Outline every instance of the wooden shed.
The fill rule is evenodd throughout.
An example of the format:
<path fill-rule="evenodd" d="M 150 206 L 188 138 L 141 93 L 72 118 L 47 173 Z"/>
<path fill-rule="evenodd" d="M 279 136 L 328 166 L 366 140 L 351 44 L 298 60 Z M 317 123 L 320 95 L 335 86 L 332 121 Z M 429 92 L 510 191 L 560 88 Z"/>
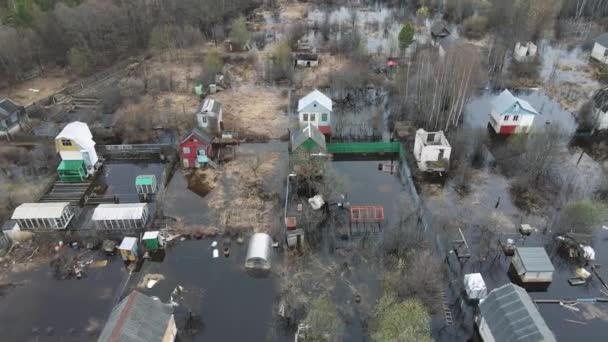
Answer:
<path fill-rule="evenodd" d="M 522 283 L 548 283 L 552 282 L 553 274 L 555 270 L 548 255 L 543 247 L 517 247 L 511 261 L 512 270 Z"/>

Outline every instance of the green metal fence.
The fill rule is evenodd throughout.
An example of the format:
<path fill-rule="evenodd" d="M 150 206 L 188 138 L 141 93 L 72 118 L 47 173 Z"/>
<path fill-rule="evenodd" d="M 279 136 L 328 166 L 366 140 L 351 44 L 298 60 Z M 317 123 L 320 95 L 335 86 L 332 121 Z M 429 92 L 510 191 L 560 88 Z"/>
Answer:
<path fill-rule="evenodd" d="M 397 142 L 356 142 L 352 143 L 327 143 L 327 151 L 332 154 L 353 154 L 376 153 L 399 153 L 401 159 L 403 156 L 403 149 L 401 143 Z"/>

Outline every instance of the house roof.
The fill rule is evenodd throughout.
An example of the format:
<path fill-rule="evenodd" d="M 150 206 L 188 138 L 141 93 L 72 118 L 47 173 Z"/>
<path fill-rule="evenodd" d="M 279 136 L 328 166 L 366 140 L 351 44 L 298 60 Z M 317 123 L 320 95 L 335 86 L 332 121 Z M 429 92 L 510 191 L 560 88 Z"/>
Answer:
<path fill-rule="evenodd" d="M 506 88 L 492 103 L 494 109 L 500 114 L 522 114 L 521 112 L 522 110 L 530 114 L 539 114 L 537 110 L 528 102 L 516 97 Z"/>
<path fill-rule="evenodd" d="M 597 91 L 593 96 L 594 106 L 599 109 L 603 112 L 607 112 L 608 110 L 608 86 Z"/>
<path fill-rule="evenodd" d="M 55 140 L 62 139 L 67 139 L 72 140 L 82 148 L 92 148 L 95 146 L 95 142 L 93 141 L 91 132 L 87 124 L 79 121 L 75 121 L 70 123 L 64 127 L 62 131 L 56 136 Z"/>
<path fill-rule="evenodd" d="M 48 203 L 24 203 L 19 206 L 15 209 L 11 218 L 15 220 L 20 219 L 54 218 L 60 218 L 65 208 L 66 208 L 71 204 L 68 202 L 50 202 Z"/>
<path fill-rule="evenodd" d="M 446 22 L 442 20 L 437 20 L 432 24 L 431 29 L 431 31 L 432 35 L 440 37 L 444 37 L 450 35 L 450 30 L 449 30 Z"/>
<path fill-rule="evenodd" d="M 517 252 L 519 255 L 526 272 L 551 272 L 556 271 L 550 260 L 548 255 L 543 247 L 518 247 Z"/>
<path fill-rule="evenodd" d="M 205 142 L 210 143 L 212 139 L 211 138 L 206 132 L 204 132 L 197 128 L 194 128 L 185 133 L 180 143 L 184 143 L 189 137 L 193 135 L 199 139 L 200 141 L 204 141 Z"/>
<path fill-rule="evenodd" d="M 133 249 L 137 244 L 138 241 L 136 237 L 124 237 L 118 249 L 123 250 L 133 250 Z"/>
<path fill-rule="evenodd" d="M 311 139 L 324 151 L 326 150 L 326 146 L 325 137 L 317 128 L 309 123 L 307 126 L 300 130 L 292 136 L 292 150 L 296 150 L 309 139 Z"/>
<path fill-rule="evenodd" d="M 522 288 L 516 285 L 510 283 L 502 286 L 491 291 L 486 298 L 481 301 L 479 305 L 480 313 L 485 320 L 496 342 L 555 342 L 556 340 L 553 334 L 546 324 L 535 305 L 526 291 Z"/>
<path fill-rule="evenodd" d="M 10 99 L 9 98 L 5 98 L 1 100 L 0 101 L 0 116 L 5 117 L 20 109 L 20 106 Z"/>
<path fill-rule="evenodd" d="M 199 112 L 202 113 L 219 114 L 220 111 L 222 107 L 222 105 L 219 101 L 212 99 L 205 99 L 201 108 Z"/>
<path fill-rule="evenodd" d="M 310 104 L 316 101 L 318 103 L 330 111 L 332 111 L 332 100 L 320 91 L 316 89 L 299 100 L 298 105 L 298 111 L 303 109 Z"/>
<path fill-rule="evenodd" d="M 137 220 L 142 218 L 147 205 L 146 203 L 125 203 L 123 204 L 101 204 L 97 206 L 93 213 L 92 220 L 96 221 L 105 220 Z"/>
<path fill-rule="evenodd" d="M 594 41 L 595 42 L 605 47 L 608 47 L 608 32 L 606 33 L 604 33 L 596 37 Z"/>
<path fill-rule="evenodd" d="M 112 311 L 98 339 L 98 342 L 161 342 L 173 313 L 172 307 L 136 291 L 132 291 L 130 295 L 123 299 Z"/>

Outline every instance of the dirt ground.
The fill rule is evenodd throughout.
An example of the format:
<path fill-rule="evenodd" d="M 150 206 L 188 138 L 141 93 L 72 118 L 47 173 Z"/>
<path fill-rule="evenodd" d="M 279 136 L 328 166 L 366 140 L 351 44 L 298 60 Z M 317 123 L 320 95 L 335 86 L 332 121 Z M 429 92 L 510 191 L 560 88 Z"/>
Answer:
<path fill-rule="evenodd" d="M 56 69 L 46 70 L 41 76 L 22 82 L 18 85 L 7 88 L 0 89 L 0 99 L 7 97 L 25 106 L 50 96 L 65 86 L 70 81 L 70 76 L 66 75 L 64 71 Z"/>
<path fill-rule="evenodd" d="M 242 136 L 254 136 L 255 138 L 270 139 L 277 139 L 283 136 L 287 133 L 288 120 L 286 113 L 288 103 L 287 96 L 282 95 L 280 90 L 276 88 L 250 85 L 243 85 L 210 95 L 210 98 L 216 99 L 223 104 L 223 117 L 226 130 L 235 130 Z"/>
<path fill-rule="evenodd" d="M 319 63 L 317 67 L 311 68 L 298 68 L 297 78 L 297 82 L 304 88 L 310 89 L 329 85 L 329 74 L 341 68 L 348 68 L 350 62 L 345 58 L 341 56 L 330 55 L 329 53 L 319 54 Z"/>

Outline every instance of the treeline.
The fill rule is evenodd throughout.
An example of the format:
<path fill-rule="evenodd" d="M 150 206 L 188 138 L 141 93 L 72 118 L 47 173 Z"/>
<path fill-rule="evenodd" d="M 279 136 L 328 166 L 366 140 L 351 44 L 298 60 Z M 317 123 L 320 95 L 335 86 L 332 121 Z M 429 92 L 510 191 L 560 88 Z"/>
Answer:
<path fill-rule="evenodd" d="M 7 83 L 17 82 L 32 70 L 53 63 L 63 66 L 70 64 L 78 72 L 85 74 L 91 72 L 95 67 L 107 65 L 122 57 L 132 55 L 148 47 L 152 44 L 159 48 L 186 46 L 205 36 L 216 38 L 224 38 L 224 24 L 227 19 L 257 7 L 262 0 L 52 0 L 0 0 L 0 79 Z"/>

